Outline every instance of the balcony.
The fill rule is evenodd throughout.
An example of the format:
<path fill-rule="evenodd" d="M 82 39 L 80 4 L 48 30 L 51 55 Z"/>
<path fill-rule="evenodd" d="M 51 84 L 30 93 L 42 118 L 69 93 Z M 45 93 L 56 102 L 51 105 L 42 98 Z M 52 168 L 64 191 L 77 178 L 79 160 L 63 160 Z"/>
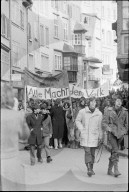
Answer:
<path fill-rule="evenodd" d="M 74 45 L 74 47 L 75 51 L 79 54 L 85 54 L 85 46 L 83 45 Z"/>
<path fill-rule="evenodd" d="M 22 0 L 23 7 L 24 5 L 26 8 L 32 5 L 33 4 L 33 0 Z"/>

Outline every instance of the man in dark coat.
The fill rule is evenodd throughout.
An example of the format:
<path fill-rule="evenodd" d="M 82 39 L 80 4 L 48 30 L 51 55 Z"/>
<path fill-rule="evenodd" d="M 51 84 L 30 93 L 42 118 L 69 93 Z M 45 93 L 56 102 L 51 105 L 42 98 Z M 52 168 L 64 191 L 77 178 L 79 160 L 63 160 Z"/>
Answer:
<path fill-rule="evenodd" d="M 38 161 L 42 163 L 43 161 L 41 156 L 41 152 L 42 146 L 41 148 L 42 142 L 42 130 L 41 126 L 42 127 L 41 123 L 43 118 L 42 115 L 39 114 L 40 107 L 36 104 L 35 104 L 33 105 L 32 106 L 32 110 L 33 112 L 29 115 L 28 115 L 26 119 L 28 126 L 30 130 L 30 135 L 28 141 L 28 142 L 30 145 L 30 155 L 31 165 L 34 165 L 35 163 L 35 146 L 37 146 L 37 155 Z"/>
<path fill-rule="evenodd" d="M 118 95 L 115 99 L 115 103 L 114 107 L 110 107 L 104 112 L 104 116 L 102 122 L 102 126 L 104 130 L 108 132 L 108 137 L 109 143 L 110 143 L 112 148 L 111 151 L 111 155 L 109 159 L 109 162 L 108 173 L 106 174 L 117 177 L 122 174 L 118 171 L 118 163 L 119 159 L 118 152 L 120 143 L 123 139 L 124 135 L 127 134 L 128 128 L 128 113 L 126 108 L 122 107 L 122 100 Z M 112 171 L 113 165 L 114 167 L 114 174 Z"/>
<path fill-rule="evenodd" d="M 55 107 L 54 105 L 51 109 L 51 115 L 53 128 L 53 132 L 54 144 L 55 149 L 58 149 L 58 141 L 59 143 L 59 148 L 62 148 L 62 141 L 64 130 L 64 115 L 63 108 L 64 107 L 60 106 L 60 100 L 57 99 L 55 103 Z"/>

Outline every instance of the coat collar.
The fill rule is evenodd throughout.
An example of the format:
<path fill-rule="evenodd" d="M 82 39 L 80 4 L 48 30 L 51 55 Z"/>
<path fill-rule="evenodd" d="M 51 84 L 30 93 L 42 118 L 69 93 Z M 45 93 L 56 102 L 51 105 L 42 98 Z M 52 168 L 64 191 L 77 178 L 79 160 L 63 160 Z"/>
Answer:
<path fill-rule="evenodd" d="M 90 113 L 94 116 L 95 115 L 99 115 L 100 113 L 99 109 L 95 108 L 95 111 L 92 113 L 87 106 L 86 108 L 85 106 L 85 111 L 86 113 Z"/>

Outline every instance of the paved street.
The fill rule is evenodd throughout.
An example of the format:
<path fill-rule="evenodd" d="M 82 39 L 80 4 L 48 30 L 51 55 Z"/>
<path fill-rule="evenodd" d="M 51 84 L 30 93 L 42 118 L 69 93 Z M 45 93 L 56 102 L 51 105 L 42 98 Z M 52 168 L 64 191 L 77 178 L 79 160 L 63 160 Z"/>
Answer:
<path fill-rule="evenodd" d="M 25 168 L 25 174 L 26 186 L 28 191 L 33 190 L 38 190 L 42 191 L 46 190 L 59 191 L 59 190 L 72 191 L 127 191 L 128 175 L 128 161 L 127 157 L 120 157 L 119 168 L 122 175 L 117 178 L 106 175 L 109 155 L 110 155 L 108 151 L 104 150 L 99 163 L 96 163 L 94 168 L 96 175 L 90 178 L 87 176 L 86 169 L 84 162 L 84 153 L 83 149 L 71 149 L 65 148 L 61 150 L 57 150 L 51 149 L 52 156 L 53 160 L 50 164 L 47 164 L 44 152 L 43 153 L 43 158 L 44 162 L 41 164 L 37 162 L 35 166 L 30 166 L 29 157 L 29 151 L 20 151 L 19 156 Z"/>

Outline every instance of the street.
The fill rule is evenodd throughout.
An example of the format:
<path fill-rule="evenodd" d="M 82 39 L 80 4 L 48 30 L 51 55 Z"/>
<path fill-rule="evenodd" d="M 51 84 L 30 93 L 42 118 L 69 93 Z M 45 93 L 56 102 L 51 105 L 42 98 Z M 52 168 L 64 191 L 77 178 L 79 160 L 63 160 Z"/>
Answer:
<path fill-rule="evenodd" d="M 44 162 L 41 164 L 37 162 L 35 166 L 30 166 L 29 158 L 29 151 L 19 151 L 19 157 L 25 168 L 25 174 L 26 190 L 29 191 L 33 190 L 38 191 L 36 190 L 43 191 L 57 191 L 61 190 L 68 191 L 127 191 L 128 181 L 128 157 L 120 157 L 119 169 L 122 175 L 117 178 L 107 175 L 108 159 L 110 155 L 108 151 L 104 149 L 99 163 L 95 163 L 94 170 L 96 174 L 89 178 L 87 175 L 87 170 L 84 163 L 84 153 L 83 149 L 73 149 L 66 148 L 58 150 L 51 149 L 51 152 L 53 160 L 50 164 L 46 163 L 45 152 L 43 152 L 43 158 Z"/>

